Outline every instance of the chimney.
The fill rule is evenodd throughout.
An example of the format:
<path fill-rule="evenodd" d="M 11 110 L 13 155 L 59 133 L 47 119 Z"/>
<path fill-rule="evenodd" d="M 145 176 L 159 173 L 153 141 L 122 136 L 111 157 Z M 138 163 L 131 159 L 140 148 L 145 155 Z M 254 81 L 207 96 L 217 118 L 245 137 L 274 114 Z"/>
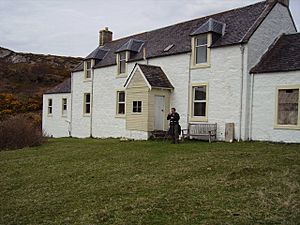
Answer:
<path fill-rule="evenodd" d="M 105 29 L 99 31 L 99 46 L 103 46 L 107 43 L 112 41 L 112 37 L 113 33 L 107 29 L 109 28 L 107 27 L 105 27 Z"/>
<path fill-rule="evenodd" d="M 268 4 L 269 3 L 277 2 L 282 4 L 286 6 L 287 7 L 289 7 L 289 0 L 267 0 Z"/>

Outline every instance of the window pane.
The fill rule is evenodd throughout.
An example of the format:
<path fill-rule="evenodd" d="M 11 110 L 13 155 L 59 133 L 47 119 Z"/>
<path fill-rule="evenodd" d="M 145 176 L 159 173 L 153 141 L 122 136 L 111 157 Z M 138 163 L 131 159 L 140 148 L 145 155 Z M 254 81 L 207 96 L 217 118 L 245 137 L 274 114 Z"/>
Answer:
<path fill-rule="evenodd" d="M 125 114 L 125 104 L 123 103 L 119 103 L 118 106 L 118 114 Z"/>
<path fill-rule="evenodd" d="M 85 107 L 85 113 L 88 114 L 90 113 L 90 104 L 86 104 Z"/>
<path fill-rule="evenodd" d="M 119 94 L 118 99 L 119 97 L 118 102 L 125 102 L 125 92 L 121 92 L 117 93 Z"/>
<path fill-rule="evenodd" d="M 126 52 L 122 52 L 119 54 L 120 60 L 126 60 Z"/>
<path fill-rule="evenodd" d="M 49 99 L 48 102 L 48 106 L 52 106 L 52 99 Z"/>
<path fill-rule="evenodd" d="M 86 73 L 86 78 L 91 78 L 91 70 L 87 70 Z"/>
<path fill-rule="evenodd" d="M 86 65 L 87 69 L 91 69 L 91 61 L 89 59 L 87 62 L 86 60 Z"/>
<path fill-rule="evenodd" d="M 207 43 L 207 35 L 202 35 L 196 38 L 196 46 L 202 45 L 206 45 Z"/>
<path fill-rule="evenodd" d="M 198 86 L 200 87 L 196 87 L 194 88 L 195 92 L 194 100 L 206 100 L 206 86 Z"/>
<path fill-rule="evenodd" d="M 194 103 L 194 116 L 206 116 L 206 103 L 204 102 L 200 102 L 202 103 Z"/>
<path fill-rule="evenodd" d="M 196 47 L 196 64 L 205 63 L 207 62 L 207 46 L 203 46 L 199 47 Z"/>
<path fill-rule="evenodd" d="M 120 66 L 119 71 L 121 73 L 125 73 L 125 69 L 126 63 L 125 61 L 120 61 L 120 65 L 118 66 Z"/>
<path fill-rule="evenodd" d="M 90 94 L 86 94 L 85 99 L 86 103 L 89 103 L 90 101 Z"/>
<path fill-rule="evenodd" d="M 283 125 L 297 125 L 298 123 L 298 111 L 299 93 L 299 89 L 289 89 L 285 90 L 279 90 L 278 95 L 278 124 Z"/>

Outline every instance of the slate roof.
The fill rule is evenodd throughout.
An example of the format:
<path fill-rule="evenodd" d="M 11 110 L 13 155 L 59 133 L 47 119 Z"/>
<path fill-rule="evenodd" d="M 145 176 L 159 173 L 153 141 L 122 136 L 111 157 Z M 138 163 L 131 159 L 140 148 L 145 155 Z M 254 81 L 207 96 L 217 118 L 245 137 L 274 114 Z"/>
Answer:
<path fill-rule="evenodd" d="M 102 60 L 109 51 L 109 49 L 105 49 L 107 48 L 100 46 L 102 47 L 97 47 L 93 52 L 88 55 L 85 59 L 93 59 Z"/>
<path fill-rule="evenodd" d="M 211 32 L 217 33 L 222 35 L 224 30 L 226 26 L 227 25 L 223 23 L 215 20 L 211 18 L 210 19 L 197 29 L 189 35 L 191 35 L 192 36 L 206 33 Z"/>
<path fill-rule="evenodd" d="M 116 53 L 124 51 L 139 52 L 140 52 L 141 49 L 144 43 L 144 41 L 132 39 L 131 39 L 123 45 L 118 49 L 117 48 Z"/>
<path fill-rule="evenodd" d="M 165 88 L 172 89 L 174 88 L 167 76 L 161 68 L 162 67 L 157 66 L 141 64 L 137 64 L 134 66 L 139 66 L 139 67 L 150 85 L 153 88 Z M 124 87 L 127 85 L 131 78 L 132 74 L 129 76 L 124 85 Z"/>
<path fill-rule="evenodd" d="M 251 69 L 250 73 L 261 73 L 280 72 L 300 70 L 300 33 L 296 33 L 294 34 L 282 35 L 269 49 L 263 56 L 260 61 L 255 67 Z"/>
<path fill-rule="evenodd" d="M 276 1 L 269 3 L 266 0 L 261 2 L 244 7 L 235 9 L 208 16 L 169 26 L 147 32 L 141 33 L 115 40 L 104 45 L 108 49 L 110 50 L 107 55 L 94 66 L 94 68 L 99 68 L 114 65 L 116 64 L 115 56 L 115 52 L 131 39 L 141 40 L 145 42 L 143 46 L 146 51 L 146 58 L 151 58 L 186 53 L 191 51 L 191 37 L 190 35 L 204 24 L 211 18 L 218 22 L 226 24 L 226 28 L 223 36 L 216 41 L 211 47 L 213 48 L 236 44 L 245 43 L 247 42 L 258 27 L 276 4 Z M 143 51 L 139 51 L 138 53 L 133 55 L 128 61 L 135 61 L 143 59 Z M 74 72 L 83 70 L 83 62 L 72 71 Z M 172 44 L 175 45 L 168 51 L 162 51 L 168 46 Z"/>
<path fill-rule="evenodd" d="M 50 89 L 43 94 L 50 94 L 67 93 L 71 93 L 71 79 L 69 78 L 67 79 L 61 83 L 51 89 Z"/>

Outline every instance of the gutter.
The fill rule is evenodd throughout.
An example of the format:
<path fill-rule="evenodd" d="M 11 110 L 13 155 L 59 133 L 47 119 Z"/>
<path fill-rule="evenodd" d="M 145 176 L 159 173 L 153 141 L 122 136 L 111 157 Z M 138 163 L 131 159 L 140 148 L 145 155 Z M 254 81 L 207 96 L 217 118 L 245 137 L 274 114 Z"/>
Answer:
<path fill-rule="evenodd" d="M 242 123 L 242 119 L 243 113 L 242 115 L 243 105 L 243 100 L 244 84 L 244 58 L 245 46 L 241 44 L 240 46 L 241 54 L 241 76 L 240 93 L 240 109 L 239 128 L 239 134 L 238 141 L 241 141 Z"/>

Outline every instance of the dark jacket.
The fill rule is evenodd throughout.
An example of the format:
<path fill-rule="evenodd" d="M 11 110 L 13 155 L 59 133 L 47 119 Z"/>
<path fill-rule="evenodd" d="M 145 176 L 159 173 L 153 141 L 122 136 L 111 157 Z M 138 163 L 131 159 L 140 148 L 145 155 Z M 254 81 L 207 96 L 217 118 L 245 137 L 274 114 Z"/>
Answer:
<path fill-rule="evenodd" d="M 178 124 L 180 119 L 180 117 L 178 113 L 176 112 L 171 114 L 170 113 L 167 117 L 167 120 L 170 120 L 170 125 Z"/>

